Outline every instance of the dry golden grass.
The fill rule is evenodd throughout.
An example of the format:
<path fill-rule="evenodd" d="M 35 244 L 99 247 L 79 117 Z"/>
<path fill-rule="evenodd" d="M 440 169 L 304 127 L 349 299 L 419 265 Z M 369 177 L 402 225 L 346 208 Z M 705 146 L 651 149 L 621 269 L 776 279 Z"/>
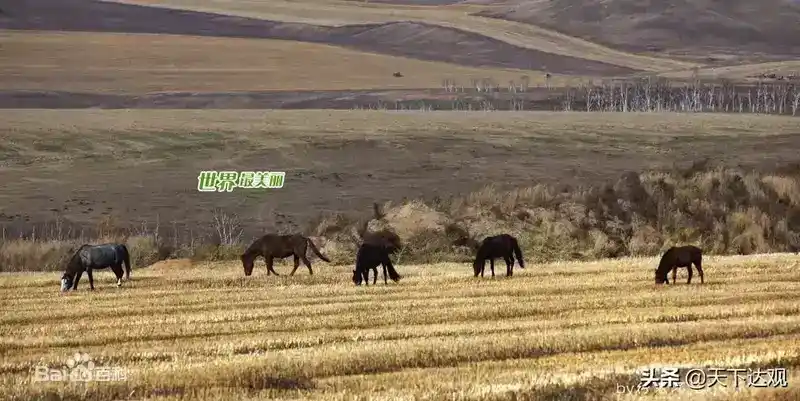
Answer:
<path fill-rule="evenodd" d="M 543 84 L 544 77 L 525 71 L 509 69 L 473 68 L 438 62 L 429 62 L 349 50 L 334 46 L 278 40 L 218 38 L 169 35 L 94 33 L 1 31 L 0 46 L 3 50 L 0 60 L 0 85 L 3 89 L 52 90 L 115 93 L 138 93 L 162 91 L 185 91 L 320 90 L 439 88 L 443 79 L 450 78 L 462 83 L 469 83 L 471 79 L 493 78 L 497 82 L 519 81 L 521 76 L 529 75 L 532 86 Z M 555 76 L 550 82 L 554 85 L 575 83 L 576 78 Z M 398 78 L 391 76 L 396 71 L 404 72 L 404 77 Z"/>
<path fill-rule="evenodd" d="M 800 269 L 800 256 L 781 254 L 740 257 L 706 257 L 706 284 L 685 285 L 685 270 L 680 272 L 678 285 L 655 289 L 653 282 L 654 258 L 528 266 L 511 277 L 473 279 L 469 265 L 447 264 L 420 266 L 398 265 L 405 278 L 396 284 L 355 288 L 349 281 L 351 267 L 317 264 L 314 277 L 301 270 L 296 276 L 267 277 L 261 263 L 252 277 L 244 278 L 239 265 L 166 261 L 132 273 L 133 280 L 117 290 L 109 273 L 96 273 L 96 292 L 81 288 L 77 293 L 58 294 L 58 274 L 0 274 L 0 299 L 6 312 L 0 319 L 0 348 L 3 354 L 1 396 L 5 399 L 180 399 L 298 399 L 337 400 L 361 399 L 502 399 L 617 399 L 617 385 L 636 385 L 636 369 L 651 365 L 789 368 L 789 388 L 730 393 L 730 388 L 715 387 L 718 391 L 679 391 L 656 399 L 749 399 L 796 400 L 800 352 Z M 40 363 L 59 368 L 76 350 L 90 354 L 98 365 L 129 368 L 128 381 L 88 383 L 32 383 L 30 370 Z M 276 269 L 287 273 L 288 264 Z"/>
<path fill-rule="evenodd" d="M 538 148 L 548 149 L 560 157 L 568 157 L 575 148 L 591 147 L 602 153 L 627 152 L 627 164 L 632 156 L 644 152 L 652 157 L 665 153 L 659 146 L 672 145 L 680 139 L 698 149 L 690 140 L 700 138 L 714 146 L 734 141 L 785 136 L 796 132 L 797 120 L 791 117 L 744 114 L 618 113 L 512 112 L 473 113 L 456 111 L 426 112 L 405 112 L 349 110 L 24 110 L 0 109 L 0 120 L 9 128 L 0 134 L 0 155 L 9 162 L 20 161 L 24 163 L 81 159 L 111 152 L 115 159 L 130 165 L 167 156 L 187 156 L 198 150 L 224 151 L 226 159 L 245 152 L 282 148 L 319 141 L 345 142 L 369 139 L 439 139 L 445 142 L 455 139 L 467 139 L 481 143 L 509 146 L 524 140 L 536 139 Z"/>
<path fill-rule="evenodd" d="M 158 7 L 209 12 L 287 22 L 297 22 L 325 26 L 339 26 L 352 24 L 377 23 L 396 21 L 416 21 L 473 32 L 518 46 L 561 55 L 583 58 L 646 71 L 664 71 L 689 68 L 698 65 L 689 62 L 645 56 L 619 51 L 594 43 L 527 24 L 469 15 L 486 7 L 478 5 L 431 6 L 409 6 L 350 1 L 310 0 L 293 1 L 283 0 L 251 1 L 235 1 L 214 0 L 199 2 L 195 0 L 121 0 L 120 3 L 141 4 Z"/>

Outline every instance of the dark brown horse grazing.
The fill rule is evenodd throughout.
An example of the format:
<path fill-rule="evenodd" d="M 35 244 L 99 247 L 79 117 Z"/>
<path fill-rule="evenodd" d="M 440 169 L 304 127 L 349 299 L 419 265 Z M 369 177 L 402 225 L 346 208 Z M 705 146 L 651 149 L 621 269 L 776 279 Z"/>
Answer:
<path fill-rule="evenodd" d="M 268 273 L 279 275 L 273 268 L 273 262 L 274 258 L 282 259 L 290 256 L 294 256 L 294 268 L 289 275 L 294 274 L 298 268 L 301 259 L 309 271 L 309 275 L 313 275 L 312 267 L 306 256 L 307 248 L 310 247 L 313 252 L 322 260 L 330 263 L 329 259 L 323 255 L 310 239 L 300 234 L 279 235 L 277 234 L 266 234 L 258 239 L 249 246 L 241 257 L 244 269 L 245 276 L 250 276 L 253 270 L 254 262 L 257 257 L 261 256 L 265 259 Z"/>
<path fill-rule="evenodd" d="M 514 256 L 515 254 L 521 268 L 524 268 L 524 262 L 521 250 L 519 246 L 516 238 L 508 234 L 501 234 L 496 236 L 491 236 L 484 239 L 478 248 L 475 260 L 473 264 L 474 274 L 475 278 L 480 274 L 483 278 L 485 266 L 485 262 L 488 258 L 490 262 L 491 273 L 493 278 L 495 276 L 494 267 L 494 259 L 499 258 L 503 258 L 507 265 L 507 272 L 506 276 L 513 276 Z"/>
<path fill-rule="evenodd" d="M 673 276 L 673 283 L 675 283 L 677 271 L 678 267 L 686 267 L 688 271 L 688 277 L 687 284 L 690 284 L 693 275 L 692 268 L 692 263 L 697 269 L 702 283 L 704 283 L 704 276 L 702 268 L 702 250 L 697 247 L 689 245 L 690 246 L 673 247 L 669 248 L 663 255 L 655 272 L 655 284 L 669 284 L 668 276 L 669 271 L 672 270 Z"/>
<path fill-rule="evenodd" d="M 363 281 L 367 286 L 370 268 L 374 274 L 373 285 L 376 284 L 378 275 L 377 266 L 382 264 L 385 284 L 388 284 L 387 273 L 389 278 L 395 282 L 399 281 L 401 277 L 394 267 L 388 255 L 393 252 L 393 248 L 380 244 L 364 242 L 359 248 L 356 258 L 356 267 L 353 271 L 353 283 L 360 286 Z"/>
<path fill-rule="evenodd" d="M 116 276 L 118 287 L 122 285 L 123 270 L 122 265 L 126 266 L 125 275 L 126 280 L 130 280 L 131 267 L 128 249 L 124 244 L 107 243 L 107 244 L 94 245 L 84 244 L 75 252 L 68 262 L 66 269 L 61 279 L 61 291 L 63 292 L 69 289 L 77 290 L 78 284 L 82 274 L 85 270 L 89 279 L 90 289 L 94 290 L 92 270 L 110 267 Z"/>

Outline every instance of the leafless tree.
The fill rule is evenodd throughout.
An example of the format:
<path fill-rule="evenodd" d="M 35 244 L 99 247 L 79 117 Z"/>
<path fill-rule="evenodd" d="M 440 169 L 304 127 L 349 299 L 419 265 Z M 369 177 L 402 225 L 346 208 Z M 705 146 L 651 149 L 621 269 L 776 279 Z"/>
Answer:
<path fill-rule="evenodd" d="M 213 214 L 213 226 L 218 236 L 221 245 L 234 245 L 240 241 L 243 231 L 240 226 L 240 222 L 236 216 L 228 215 L 219 210 L 215 210 Z"/>
<path fill-rule="evenodd" d="M 520 78 L 520 91 L 523 92 L 527 92 L 530 82 L 529 76 L 525 75 L 521 77 Z"/>

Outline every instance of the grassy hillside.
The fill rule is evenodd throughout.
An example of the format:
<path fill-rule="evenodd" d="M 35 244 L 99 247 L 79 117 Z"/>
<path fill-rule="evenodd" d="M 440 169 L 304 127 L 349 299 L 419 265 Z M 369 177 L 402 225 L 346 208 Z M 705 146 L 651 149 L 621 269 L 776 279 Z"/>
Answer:
<path fill-rule="evenodd" d="M 155 230 L 164 242 L 187 257 L 206 245 L 213 247 L 221 229 L 213 223 L 216 212 L 236 217 L 234 246 L 238 247 L 267 231 L 303 231 L 328 240 L 322 246 L 346 259 L 353 249 L 346 232 L 371 209 L 372 202 L 393 201 L 389 213 L 408 245 L 406 256 L 420 261 L 461 260 L 465 250 L 453 248 L 452 227 L 461 227 L 477 237 L 500 231 L 518 234 L 539 260 L 582 259 L 624 255 L 652 255 L 675 243 L 696 243 L 713 253 L 755 253 L 792 250 L 800 245 L 800 179 L 797 175 L 797 118 L 772 116 L 640 113 L 517 113 L 201 110 L 36 111 L 4 110 L 0 114 L 11 128 L 4 135 L 0 176 L 7 188 L 0 196 L 0 216 L 4 239 L 31 238 L 57 241 L 52 244 L 10 243 L 0 251 L 4 267 L 14 270 L 58 268 L 66 243 L 58 242 L 78 236 L 97 242 L 95 228 L 118 229 L 112 236 L 151 236 Z M 198 193 L 197 173 L 206 170 L 275 170 L 287 172 L 286 185 L 281 190 Z M 143 253 L 155 256 L 157 245 L 145 241 Z M 710 157 L 710 165 L 689 166 L 692 161 Z"/>
<path fill-rule="evenodd" d="M 96 33 L 3 31 L 0 37 L 0 45 L 4 50 L 0 58 L 0 89 L 9 90 L 13 89 L 138 94 L 156 91 L 182 91 L 215 92 L 282 90 L 280 91 L 439 88 L 444 79 L 454 79 L 462 83 L 469 83 L 471 79 L 493 78 L 497 82 L 505 84 L 510 80 L 519 81 L 523 75 L 528 75 L 530 86 L 543 85 L 544 75 L 521 70 L 465 67 L 459 65 L 424 61 L 355 51 L 327 45 L 277 40 L 219 38 L 167 35 Z M 569 78 L 558 76 L 551 80 L 554 85 L 569 83 Z M 403 77 L 394 77 L 393 72 L 401 72 Z M 130 49 L 137 49 L 134 56 Z"/>
<path fill-rule="evenodd" d="M 107 214 L 122 222 L 163 219 L 165 230 L 172 220 L 188 227 L 208 221 L 214 207 L 239 215 L 249 228 L 262 230 L 274 223 L 269 216 L 302 226 L 323 212 L 365 212 L 374 201 L 466 195 L 494 182 L 503 190 L 554 183 L 599 185 L 616 179 L 626 171 L 640 171 L 708 157 L 729 167 L 771 169 L 782 163 L 796 161 L 797 120 L 790 117 L 735 115 L 636 113 L 513 113 L 316 111 L 203 110 L 0 110 L 0 118 L 8 128 L 2 134 L 0 177 L 7 190 L 0 192 L 0 210 L 7 225 L 51 222 L 59 217 L 92 226 Z M 197 173 L 203 169 L 278 169 L 288 172 L 287 184 L 282 190 L 209 194 L 197 193 Z"/>
<path fill-rule="evenodd" d="M 638 52 L 650 50 L 676 55 L 686 54 L 698 57 L 701 62 L 710 62 L 709 58 L 720 58 L 746 59 L 762 57 L 794 58 L 800 51 L 800 7 L 796 2 L 784 0 L 771 0 L 756 2 L 741 0 L 727 1 L 705 0 L 689 0 L 662 2 L 635 0 L 588 1 L 560 0 L 504 1 L 505 6 L 480 11 L 479 15 L 533 24 L 627 51 Z"/>
<path fill-rule="evenodd" d="M 790 401 L 798 398 L 800 323 L 796 298 L 800 293 L 797 255 L 705 258 L 705 284 L 685 285 L 686 273 L 681 269 L 678 286 L 653 288 L 654 259 L 625 259 L 587 263 L 530 264 L 523 270 L 517 269 L 513 278 L 473 279 L 468 264 L 399 265 L 402 281 L 385 286 L 354 287 L 350 280 L 350 267 L 319 263 L 313 276 L 302 270 L 295 277 L 267 277 L 261 264 L 248 279 L 237 264 L 166 262 L 132 272 L 132 280 L 117 290 L 108 272 L 95 273 L 97 291 L 89 292 L 84 283 L 78 292 L 60 296 L 54 274 L 0 274 L 0 300 L 8 311 L 0 317 L 0 349 L 3 353 L 0 397 L 11 401 L 35 399 L 132 399 L 173 400 L 200 397 L 207 400 L 258 399 L 358 400 L 369 394 L 369 399 L 532 400 L 560 398 L 574 400 L 751 400 Z M 731 378 L 709 389 L 656 394 L 617 394 L 618 387 L 638 385 L 639 370 L 651 365 L 734 368 L 786 368 L 789 388 L 735 388 Z M 76 352 L 88 353 L 95 366 L 127 368 L 127 381 L 80 383 L 31 383 L 31 371 L 39 364 L 59 368 Z"/>
<path fill-rule="evenodd" d="M 304 22 L 237 17 L 199 12 L 105 2 L 31 0 L 31 7 L 14 6 L 10 11 L 15 17 L 0 20 L 0 28 L 7 29 L 135 33 L 275 39 L 329 44 L 380 53 L 426 60 L 442 61 L 480 67 L 489 66 L 541 70 L 546 67 L 556 73 L 603 75 L 623 75 L 639 70 L 615 64 L 589 59 L 579 55 L 554 54 L 534 48 L 521 46 L 454 26 L 444 26 L 417 20 L 408 21 L 404 20 L 381 23 L 367 23 L 327 26 Z M 46 10 L 37 14 L 36 9 Z"/>
<path fill-rule="evenodd" d="M 414 22 L 409 31 L 390 35 L 367 32 L 359 35 L 360 39 L 380 42 L 391 40 L 393 44 L 409 48 L 418 43 L 417 37 L 432 29 L 436 32 L 426 39 L 428 48 L 441 43 L 441 49 L 455 49 L 449 39 L 454 33 L 445 29 L 456 29 L 478 35 L 469 42 L 483 41 L 482 37 L 519 47 L 569 57 L 604 63 L 636 70 L 659 71 L 681 68 L 690 68 L 696 64 L 626 53 L 583 40 L 525 24 L 470 15 L 483 10 L 482 6 L 474 5 L 432 6 L 423 7 L 398 4 L 374 4 L 367 2 L 307 0 L 297 1 L 273 0 L 252 2 L 203 1 L 189 0 L 165 0 L 141 2 L 133 0 L 123 3 L 209 12 L 290 23 L 303 23 L 317 26 L 317 31 L 323 33 L 326 26 L 344 27 L 355 24 L 385 24 L 400 21 Z M 554 73 L 561 73 L 562 64 L 555 60 L 545 63 L 548 70 Z M 527 61 L 533 66 L 524 68 L 541 69 L 542 65 L 535 58 Z M 474 52 L 477 58 L 492 46 L 480 45 L 483 50 Z M 433 26 L 427 28 L 419 23 Z"/>

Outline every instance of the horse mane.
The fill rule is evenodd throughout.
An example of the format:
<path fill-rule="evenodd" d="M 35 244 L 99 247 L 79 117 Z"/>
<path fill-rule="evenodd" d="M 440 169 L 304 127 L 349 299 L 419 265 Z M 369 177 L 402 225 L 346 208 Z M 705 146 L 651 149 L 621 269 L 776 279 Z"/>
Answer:
<path fill-rule="evenodd" d="M 242 259 L 248 258 L 249 259 L 256 255 L 260 254 L 259 246 L 263 240 L 265 236 L 262 236 L 256 240 L 250 245 L 247 247 L 241 256 Z"/>
<path fill-rule="evenodd" d="M 672 267 L 671 262 L 672 264 L 673 254 L 675 253 L 676 247 L 670 247 L 662 256 L 659 263 L 658 267 L 658 271 L 668 267 L 670 268 Z"/>
<path fill-rule="evenodd" d="M 476 257 L 480 257 L 484 255 L 488 252 L 490 247 L 490 243 L 485 241 L 481 241 L 476 248 L 475 253 L 476 251 Z"/>
<path fill-rule="evenodd" d="M 88 244 L 84 244 L 80 246 L 79 246 L 77 250 L 73 253 L 69 260 L 67 264 L 67 270 L 71 269 L 70 268 L 75 266 L 79 262 L 80 258 L 80 252 L 85 248 L 90 247 L 90 245 Z"/>

